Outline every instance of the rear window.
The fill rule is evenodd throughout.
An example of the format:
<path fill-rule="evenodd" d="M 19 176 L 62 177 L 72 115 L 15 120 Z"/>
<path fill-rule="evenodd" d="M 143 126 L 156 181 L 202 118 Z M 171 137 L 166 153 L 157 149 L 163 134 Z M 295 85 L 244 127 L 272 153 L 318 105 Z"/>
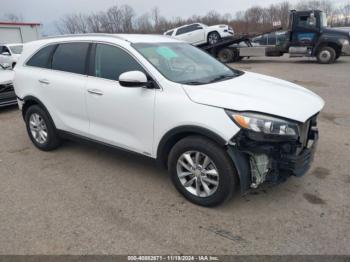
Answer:
<path fill-rule="evenodd" d="M 86 61 L 88 49 L 89 47 L 89 43 L 66 43 L 62 44 L 59 44 L 53 56 L 52 61 L 52 69 L 62 71 L 80 74 L 85 74 Z"/>
<path fill-rule="evenodd" d="M 52 53 L 57 46 L 58 45 L 51 45 L 43 48 L 34 55 L 27 63 L 27 65 L 36 67 L 45 68 L 51 68 L 50 59 Z"/>

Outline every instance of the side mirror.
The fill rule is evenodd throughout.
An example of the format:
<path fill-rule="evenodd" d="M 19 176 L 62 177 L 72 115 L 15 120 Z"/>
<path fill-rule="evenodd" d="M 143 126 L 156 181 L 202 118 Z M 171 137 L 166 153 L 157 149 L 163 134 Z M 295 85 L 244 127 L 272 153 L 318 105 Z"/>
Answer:
<path fill-rule="evenodd" d="M 4 55 L 9 56 L 10 56 L 10 53 L 8 52 L 4 52 L 0 54 Z"/>
<path fill-rule="evenodd" d="M 126 87 L 134 87 L 132 88 L 139 87 L 151 87 L 151 83 L 148 81 L 146 76 L 143 72 L 139 71 L 127 71 L 129 72 L 122 73 L 119 77 L 119 82 L 121 86 Z"/>

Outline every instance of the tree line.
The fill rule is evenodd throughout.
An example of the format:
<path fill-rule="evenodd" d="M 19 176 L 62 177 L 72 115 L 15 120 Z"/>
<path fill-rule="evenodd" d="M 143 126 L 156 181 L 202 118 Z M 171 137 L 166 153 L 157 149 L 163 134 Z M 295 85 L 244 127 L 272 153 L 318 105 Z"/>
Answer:
<path fill-rule="evenodd" d="M 158 7 L 154 7 L 148 12 L 138 15 L 130 5 L 114 5 L 106 10 L 89 14 L 83 13 L 74 13 L 65 15 L 55 22 L 57 31 L 61 34 L 96 33 L 153 33 L 158 34 L 179 26 L 196 22 L 200 22 L 208 25 L 221 24 L 227 24 L 233 28 L 236 33 L 256 33 L 268 31 L 272 29 L 275 22 L 280 22 L 280 26 L 284 29 L 287 27 L 289 11 L 293 9 L 300 10 L 305 10 L 316 9 L 323 10 L 328 15 L 328 24 L 331 26 L 350 26 L 350 3 L 337 6 L 330 0 L 309 0 L 305 1 L 301 0 L 299 3 L 293 6 L 287 1 L 271 5 L 267 7 L 254 6 L 244 11 L 239 11 L 234 14 L 230 13 L 221 14 L 213 10 L 204 15 L 193 15 L 187 18 L 177 17 L 171 18 L 167 18 L 162 15 Z M 13 14 L 7 14 L 4 18 L 17 21 L 23 19 L 22 16 L 17 16 Z"/>

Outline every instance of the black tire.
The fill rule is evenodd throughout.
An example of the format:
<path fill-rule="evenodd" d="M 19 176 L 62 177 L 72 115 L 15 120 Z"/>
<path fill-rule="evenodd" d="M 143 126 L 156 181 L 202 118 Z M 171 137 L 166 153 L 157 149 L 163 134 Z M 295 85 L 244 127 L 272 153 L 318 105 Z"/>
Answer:
<path fill-rule="evenodd" d="M 39 149 L 43 151 L 50 151 L 55 149 L 61 144 L 61 140 L 57 133 L 57 131 L 50 117 L 41 107 L 37 105 L 34 105 L 29 107 L 25 113 L 25 118 L 26 128 L 29 136 L 34 145 Z M 30 119 L 33 114 L 37 114 L 44 123 L 45 123 L 46 127 L 47 137 L 45 141 L 46 142 L 40 143 L 38 142 L 33 135 L 30 128 Z"/>
<path fill-rule="evenodd" d="M 335 59 L 335 61 L 339 59 L 341 55 L 341 53 L 337 53 Z"/>
<path fill-rule="evenodd" d="M 217 54 L 218 59 L 223 63 L 229 63 L 233 61 L 234 61 L 234 51 L 232 49 L 228 48 L 224 48 L 220 50 Z"/>
<path fill-rule="evenodd" d="M 207 43 L 211 45 L 214 44 L 215 44 L 221 41 L 221 37 L 219 33 L 214 31 L 214 32 L 209 33 L 207 39 Z"/>
<path fill-rule="evenodd" d="M 232 161 L 224 149 L 214 142 L 201 136 L 190 136 L 181 140 L 171 149 L 168 160 L 168 169 L 176 189 L 188 200 L 198 205 L 205 206 L 215 206 L 220 204 L 229 199 L 233 194 L 236 188 L 238 177 Z M 198 151 L 203 153 L 209 157 L 215 165 L 218 172 L 218 185 L 216 190 L 211 196 L 197 196 L 189 192 L 181 182 L 177 170 L 177 164 L 182 155 L 189 151 Z M 205 188 L 201 186 L 203 190 Z"/>
<path fill-rule="evenodd" d="M 336 58 L 336 54 L 335 50 L 331 47 L 327 46 L 324 46 L 319 49 L 317 53 L 317 59 L 319 63 L 324 64 L 329 64 L 334 63 L 334 62 Z"/>

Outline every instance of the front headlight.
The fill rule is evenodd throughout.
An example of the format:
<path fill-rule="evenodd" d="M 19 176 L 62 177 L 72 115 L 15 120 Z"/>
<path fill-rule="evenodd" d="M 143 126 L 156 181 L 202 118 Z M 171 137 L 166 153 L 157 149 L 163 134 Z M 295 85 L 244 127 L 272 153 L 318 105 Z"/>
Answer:
<path fill-rule="evenodd" d="M 238 112 L 227 110 L 225 110 L 229 116 L 236 124 L 242 128 L 251 130 L 257 132 L 273 135 L 298 136 L 298 125 L 297 123 L 278 118 L 260 114 L 247 112 Z"/>

